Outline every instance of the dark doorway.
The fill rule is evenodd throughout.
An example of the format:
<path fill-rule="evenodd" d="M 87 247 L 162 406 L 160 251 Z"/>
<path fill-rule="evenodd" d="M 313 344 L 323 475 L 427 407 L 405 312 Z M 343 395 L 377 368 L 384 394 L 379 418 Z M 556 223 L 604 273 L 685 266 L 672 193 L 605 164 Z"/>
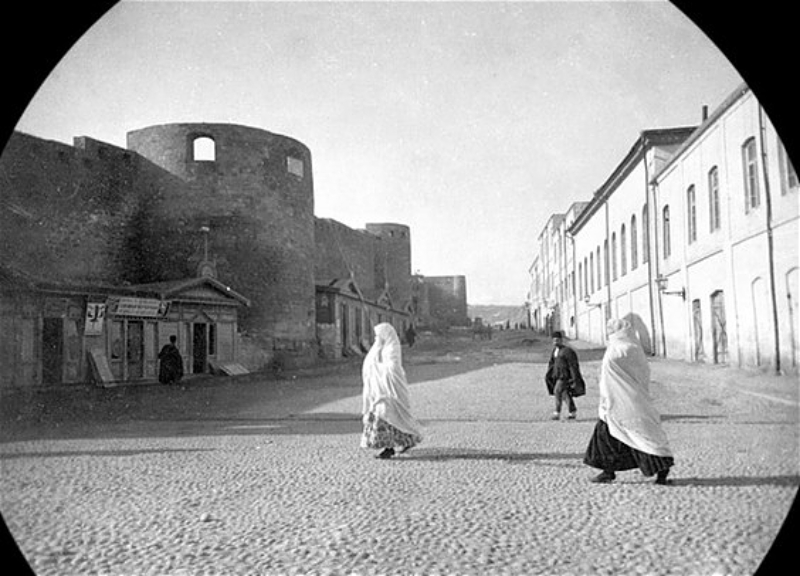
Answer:
<path fill-rule="evenodd" d="M 44 318 L 42 337 L 42 375 L 43 383 L 48 384 L 60 384 L 63 380 L 63 322 L 61 318 Z"/>
<path fill-rule="evenodd" d="M 126 348 L 128 380 L 141 379 L 144 375 L 144 323 L 141 321 L 129 321 L 127 324 Z"/>
<path fill-rule="evenodd" d="M 203 323 L 193 324 L 193 373 L 203 373 L 206 371 L 207 357 L 207 325 Z"/>
<path fill-rule="evenodd" d="M 341 337 L 343 353 L 346 354 L 349 346 L 349 310 L 347 305 L 343 304 L 341 306 Z"/>

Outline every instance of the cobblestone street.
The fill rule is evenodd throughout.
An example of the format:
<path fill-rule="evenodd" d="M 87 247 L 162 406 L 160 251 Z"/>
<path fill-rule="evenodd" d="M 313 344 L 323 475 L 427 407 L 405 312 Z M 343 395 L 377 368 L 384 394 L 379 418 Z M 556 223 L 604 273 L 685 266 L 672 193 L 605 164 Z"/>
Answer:
<path fill-rule="evenodd" d="M 298 375 L 280 380 L 187 384 L 182 389 L 149 386 L 130 393 L 127 417 L 99 419 L 92 417 L 36 429 L 4 421 L 0 457 L 3 519 L 36 574 L 180 575 L 329 574 L 753 574 L 774 541 L 800 486 L 798 379 L 654 359 L 652 389 L 676 457 L 673 486 L 656 486 L 637 471 L 623 472 L 612 485 L 594 485 L 588 479 L 597 472 L 581 462 L 595 422 L 600 351 L 579 350 L 589 392 L 578 400 L 578 420 L 551 422 L 552 404 L 543 383 L 546 342 L 536 346 L 486 352 L 481 363 L 453 352 L 426 359 L 424 346 L 405 352 L 414 410 L 427 431 L 423 445 L 386 462 L 359 448 L 361 382 L 355 365 L 324 374 Z M 146 410 L 141 398 L 156 399 Z"/>

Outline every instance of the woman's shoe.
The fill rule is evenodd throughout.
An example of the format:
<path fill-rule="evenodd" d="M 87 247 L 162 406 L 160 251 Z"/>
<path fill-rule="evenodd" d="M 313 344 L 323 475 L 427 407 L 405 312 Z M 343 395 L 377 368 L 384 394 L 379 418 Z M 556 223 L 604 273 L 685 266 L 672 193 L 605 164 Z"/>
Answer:
<path fill-rule="evenodd" d="M 673 485 L 673 481 L 667 478 L 669 470 L 665 470 L 667 471 L 658 472 L 656 477 L 655 484 L 660 485 Z"/>
<path fill-rule="evenodd" d="M 393 457 L 395 453 L 394 449 L 392 448 L 386 448 L 380 453 L 376 456 L 376 458 L 381 459 L 389 459 Z"/>
<path fill-rule="evenodd" d="M 603 471 L 597 476 L 592 478 L 590 482 L 599 483 L 608 483 L 612 482 L 615 478 L 615 473 L 612 471 Z"/>

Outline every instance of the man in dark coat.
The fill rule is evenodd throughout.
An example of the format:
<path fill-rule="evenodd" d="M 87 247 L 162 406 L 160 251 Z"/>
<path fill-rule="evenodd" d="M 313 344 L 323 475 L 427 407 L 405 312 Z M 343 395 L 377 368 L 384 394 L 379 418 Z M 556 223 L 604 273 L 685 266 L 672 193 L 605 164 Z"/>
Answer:
<path fill-rule="evenodd" d="M 183 375 L 183 361 L 180 353 L 176 345 L 177 339 L 175 335 L 170 335 L 170 343 L 165 345 L 161 350 L 158 356 L 160 361 L 159 380 L 162 384 L 170 384 L 179 382 Z"/>
<path fill-rule="evenodd" d="M 577 409 L 573 398 L 585 395 L 585 383 L 582 377 L 576 352 L 571 347 L 564 345 L 562 332 L 556 330 L 553 334 L 553 343 L 554 347 L 550 357 L 545 379 L 549 395 L 555 396 L 555 409 L 552 419 L 559 420 L 563 403 L 566 401 L 569 411 L 568 419 L 576 419 Z"/>

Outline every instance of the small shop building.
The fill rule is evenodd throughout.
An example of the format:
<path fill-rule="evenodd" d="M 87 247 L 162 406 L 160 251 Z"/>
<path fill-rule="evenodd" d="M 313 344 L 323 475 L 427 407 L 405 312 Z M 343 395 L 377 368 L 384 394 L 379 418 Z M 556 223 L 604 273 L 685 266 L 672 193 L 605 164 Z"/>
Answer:
<path fill-rule="evenodd" d="M 224 371 L 237 362 L 238 310 L 250 301 L 213 277 L 207 276 L 175 281 L 124 286 L 80 285 L 41 281 L 3 267 L 0 271 L 0 381 L 3 389 L 44 386 L 56 386 L 94 382 L 103 385 L 156 382 L 158 377 L 158 353 L 174 334 L 183 359 L 185 375 Z"/>
<path fill-rule="evenodd" d="M 392 324 L 402 340 L 407 330 L 412 325 L 412 316 L 410 312 L 396 309 L 387 290 L 377 290 L 372 293 L 364 293 L 353 279 L 333 279 L 329 283 L 316 285 L 316 309 L 317 337 L 320 348 L 320 354 L 323 358 L 334 359 L 350 356 L 362 355 L 368 351 L 373 339 L 373 327 L 384 322 Z"/>

